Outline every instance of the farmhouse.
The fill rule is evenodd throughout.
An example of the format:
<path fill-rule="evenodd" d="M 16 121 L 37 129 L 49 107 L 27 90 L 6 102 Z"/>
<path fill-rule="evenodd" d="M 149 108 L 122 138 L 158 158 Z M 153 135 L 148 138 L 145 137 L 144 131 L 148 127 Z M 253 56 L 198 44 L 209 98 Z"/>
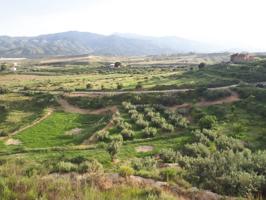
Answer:
<path fill-rule="evenodd" d="M 232 55 L 231 54 L 231 59 L 230 59 L 232 63 L 238 63 L 249 62 L 254 60 L 254 57 L 248 54 L 241 53 L 237 53 Z"/>
<path fill-rule="evenodd" d="M 118 68 L 122 66 L 122 63 L 118 62 L 114 62 L 116 63 L 112 63 L 108 66 L 111 68 Z"/>

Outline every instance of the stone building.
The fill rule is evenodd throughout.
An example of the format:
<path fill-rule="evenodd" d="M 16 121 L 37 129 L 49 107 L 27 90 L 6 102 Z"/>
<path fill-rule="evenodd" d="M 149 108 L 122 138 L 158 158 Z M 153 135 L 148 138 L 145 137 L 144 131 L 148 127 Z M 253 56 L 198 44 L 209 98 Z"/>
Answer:
<path fill-rule="evenodd" d="M 254 57 L 246 53 L 247 54 L 241 53 L 238 53 L 231 55 L 231 59 L 230 59 L 232 63 L 238 63 L 249 62 L 254 60 Z"/>

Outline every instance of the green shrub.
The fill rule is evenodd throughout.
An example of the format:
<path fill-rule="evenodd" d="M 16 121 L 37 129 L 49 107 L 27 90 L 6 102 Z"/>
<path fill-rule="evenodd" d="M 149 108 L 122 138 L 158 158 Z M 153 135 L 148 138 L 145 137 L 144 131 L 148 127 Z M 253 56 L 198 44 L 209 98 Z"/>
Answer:
<path fill-rule="evenodd" d="M 86 161 L 80 164 L 78 168 L 79 173 L 98 173 L 98 174 L 103 172 L 103 166 L 96 160 L 89 160 L 91 161 Z"/>
<path fill-rule="evenodd" d="M 202 130 L 205 129 L 209 129 L 213 128 L 213 126 L 217 123 L 217 119 L 216 116 L 211 115 L 207 115 L 205 116 L 199 120 L 199 126 Z"/>
<path fill-rule="evenodd" d="M 0 130 L 0 137 L 4 137 L 8 135 L 7 132 L 6 132 L 2 130 Z"/>
<path fill-rule="evenodd" d="M 106 149 L 108 153 L 109 153 L 112 160 L 113 162 L 114 160 L 115 159 L 118 152 L 119 151 L 122 144 L 123 139 L 121 135 L 118 135 L 121 137 L 112 138 L 112 139 L 111 143 L 108 144 L 107 149 Z"/>
<path fill-rule="evenodd" d="M 140 82 L 138 83 L 137 84 L 135 88 L 136 89 L 138 90 L 143 88 L 143 86 Z"/>
<path fill-rule="evenodd" d="M 123 177 L 128 177 L 134 174 L 134 169 L 128 166 L 121 166 L 119 170 L 119 175 Z"/>
<path fill-rule="evenodd" d="M 167 168 L 163 168 L 160 172 L 160 177 L 163 179 L 161 180 L 168 181 L 173 180 L 177 175 L 177 169 L 175 168 L 169 167 Z"/>
<path fill-rule="evenodd" d="M 174 130 L 174 129 L 173 125 L 166 123 L 165 123 L 161 125 L 162 129 L 165 131 L 173 132 Z"/>
<path fill-rule="evenodd" d="M 192 144 L 187 144 L 185 145 L 183 150 L 184 154 L 192 157 L 208 157 L 210 154 L 209 148 L 203 144 L 199 143 L 194 143 Z"/>
<path fill-rule="evenodd" d="M 129 110 L 136 109 L 136 106 L 132 105 L 130 102 L 122 102 L 122 105 L 124 109 Z"/>
<path fill-rule="evenodd" d="M 123 129 L 121 132 L 121 134 L 124 140 L 131 139 L 133 139 L 135 134 L 132 130 L 127 129 Z"/>
<path fill-rule="evenodd" d="M 132 129 L 132 127 L 129 123 L 125 122 L 123 122 L 121 121 L 117 126 L 120 130 L 127 129 Z"/>
<path fill-rule="evenodd" d="M 100 131 L 96 133 L 96 137 L 97 141 L 105 141 L 105 142 L 109 140 L 109 132 L 107 131 Z"/>
<path fill-rule="evenodd" d="M 83 156 L 79 155 L 81 156 L 77 156 L 69 160 L 70 162 L 76 164 L 80 164 L 88 160 L 87 159 L 87 158 Z"/>
<path fill-rule="evenodd" d="M 175 150 L 169 149 L 162 149 L 160 153 L 159 152 L 160 158 L 164 163 L 173 163 L 177 162 L 178 158 L 181 156 L 180 153 L 173 151 Z"/>
<path fill-rule="evenodd" d="M 121 83 L 117 83 L 117 89 L 120 90 L 123 88 L 123 84 Z"/>
<path fill-rule="evenodd" d="M 89 89 L 93 88 L 93 84 L 89 83 L 86 85 L 87 90 L 88 89 Z"/>
<path fill-rule="evenodd" d="M 152 127 L 146 127 L 143 131 L 144 136 L 147 137 L 155 137 L 157 133 L 157 129 Z"/>
<path fill-rule="evenodd" d="M 134 169 L 138 171 L 141 170 L 145 169 L 147 170 L 151 170 L 155 168 L 156 168 L 157 164 L 157 160 L 155 158 L 151 157 L 146 157 L 142 158 L 136 158 L 131 161 L 131 165 Z"/>
<path fill-rule="evenodd" d="M 67 173 L 75 171 L 77 171 L 77 166 L 74 164 L 70 162 L 60 161 L 60 162 L 56 164 L 54 168 L 54 172 L 63 173 Z"/>
<path fill-rule="evenodd" d="M 10 91 L 6 88 L 0 87 L 0 94 L 5 94 L 9 92 Z"/>
<path fill-rule="evenodd" d="M 143 118 L 139 118 L 136 122 L 136 126 L 137 125 L 141 128 L 145 128 L 149 126 L 149 122 L 145 121 Z"/>

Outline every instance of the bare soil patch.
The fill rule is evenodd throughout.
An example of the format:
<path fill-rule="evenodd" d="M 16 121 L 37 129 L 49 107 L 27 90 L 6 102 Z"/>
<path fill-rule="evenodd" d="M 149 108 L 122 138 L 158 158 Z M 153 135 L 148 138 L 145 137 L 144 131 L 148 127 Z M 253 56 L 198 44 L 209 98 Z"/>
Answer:
<path fill-rule="evenodd" d="M 204 107 L 212 105 L 217 105 L 227 103 L 232 103 L 240 100 L 239 96 L 236 92 L 232 92 L 231 96 L 223 98 L 224 99 L 221 99 L 213 101 L 208 101 L 202 100 L 202 101 L 197 103 L 196 105 L 202 107 Z"/>
<path fill-rule="evenodd" d="M 66 132 L 65 131 L 65 135 L 71 136 L 78 135 L 80 134 L 83 129 L 79 128 L 75 128 L 75 129 L 70 130 Z"/>
<path fill-rule="evenodd" d="M 136 152 L 149 152 L 153 151 L 154 147 L 152 146 L 140 146 L 135 148 Z"/>
<path fill-rule="evenodd" d="M 20 145 L 22 142 L 21 141 L 16 139 L 10 139 L 12 138 L 8 139 L 5 143 L 7 145 Z"/>
<path fill-rule="evenodd" d="M 113 113 L 117 111 L 117 107 L 116 106 L 108 107 L 100 109 L 95 110 L 85 109 L 80 108 L 70 104 L 64 99 L 63 98 L 59 98 L 57 101 L 63 109 L 66 112 L 82 114 L 87 114 L 96 115 L 105 114 L 109 112 L 111 112 Z"/>
<path fill-rule="evenodd" d="M 195 104 L 196 106 L 201 107 L 205 107 L 213 105 L 219 105 L 227 103 L 231 103 L 239 101 L 240 99 L 239 95 L 236 92 L 232 92 L 231 96 L 223 98 L 218 100 L 212 101 L 207 101 L 203 99 L 199 102 Z M 172 111 L 178 110 L 176 109 L 188 108 L 192 107 L 192 104 L 186 103 L 182 104 L 173 106 L 168 108 Z"/>

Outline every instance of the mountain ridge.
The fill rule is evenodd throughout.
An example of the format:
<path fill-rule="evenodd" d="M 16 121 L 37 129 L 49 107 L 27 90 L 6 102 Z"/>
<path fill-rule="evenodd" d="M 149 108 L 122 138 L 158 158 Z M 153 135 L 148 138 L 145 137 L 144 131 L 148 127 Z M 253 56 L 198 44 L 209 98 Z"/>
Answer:
<path fill-rule="evenodd" d="M 54 56 L 67 56 L 88 54 L 95 55 L 131 56 L 150 55 L 181 53 L 195 52 L 199 53 L 216 52 L 223 50 L 214 46 L 187 39 L 172 36 L 160 37 L 143 36 L 134 34 L 125 34 L 117 33 L 109 35 L 104 35 L 88 32 L 69 31 L 59 33 L 39 35 L 39 36 L 14 37 L 6 36 L 0 36 L 0 57 L 17 57 L 36 58 Z"/>

